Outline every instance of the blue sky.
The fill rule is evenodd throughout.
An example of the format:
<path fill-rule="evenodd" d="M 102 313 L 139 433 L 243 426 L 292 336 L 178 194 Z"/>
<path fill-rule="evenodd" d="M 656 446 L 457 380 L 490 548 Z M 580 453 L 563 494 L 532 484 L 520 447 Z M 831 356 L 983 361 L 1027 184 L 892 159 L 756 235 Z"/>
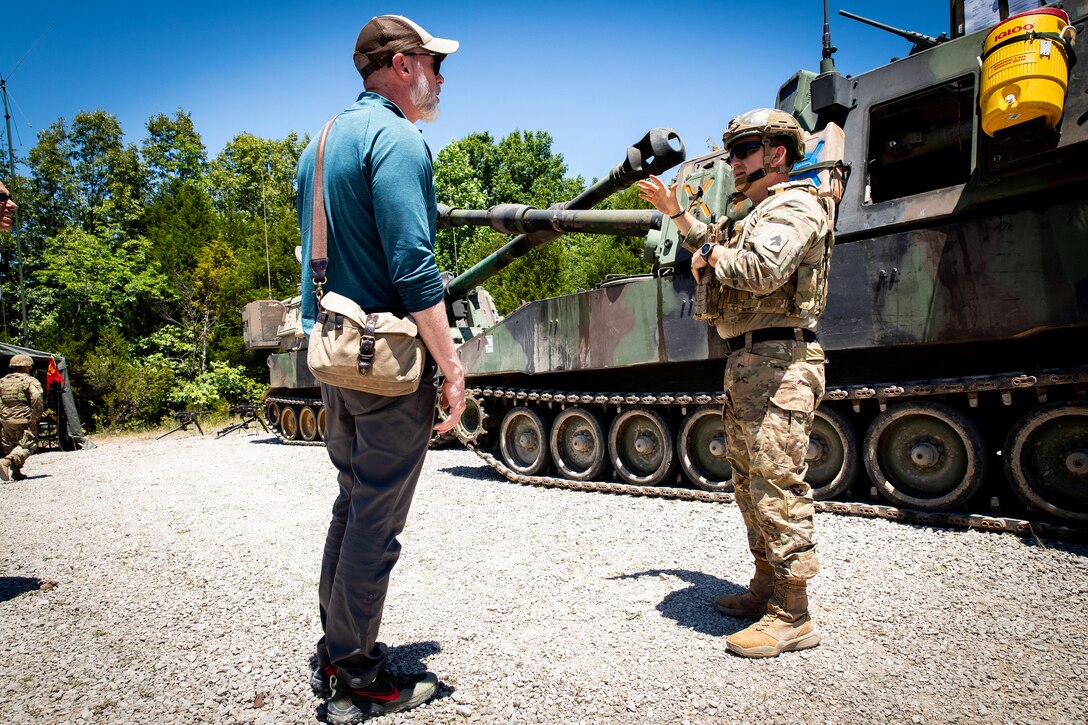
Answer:
<path fill-rule="evenodd" d="M 654 126 L 671 126 L 684 138 L 690 158 L 706 151 L 733 115 L 756 106 L 771 105 L 778 86 L 799 68 L 819 70 L 822 28 L 822 0 L 759 2 L 566 2 L 520 4 L 505 2 L 243 2 L 30 2 L 6 4 L 0 48 L 0 73 L 8 82 L 16 154 L 23 155 L 36 144 L 37 133 L 59 118 L 99 108 L 118 116 L 130 142 L 144 138 L 146 121 L 152 114 L 188 110 L 212 157 L 239 131 L 279 139 L 291 131 L 316 133 L 326 119 L 353 101 L 362 86 L 350 57 L 359 28 L 376 13 L 407 14 L 435 35 L 460 40 L 462 49 L 443 64 L 442 118 L 422 128 L 434 153 L 452 139 L 485 129 L 498 139 L 516 129 L 549 131 L 571 174 L 599 178 L 623 158 L 624 148 Z M 837 15 L 839 8 L 933 36 L 948 30 L 948 0 L 923 0 L 893 4 L 855 0 L 829 0 L 837 66 L 843 74 L 859 74 L 910 50 L 906 41 Z"/>

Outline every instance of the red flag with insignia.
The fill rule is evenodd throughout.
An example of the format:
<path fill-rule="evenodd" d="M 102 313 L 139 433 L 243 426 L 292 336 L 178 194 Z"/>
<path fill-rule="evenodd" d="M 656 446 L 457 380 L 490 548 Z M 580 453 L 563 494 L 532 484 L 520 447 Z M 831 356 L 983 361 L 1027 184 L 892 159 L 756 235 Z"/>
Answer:
<path fill-rule="evenodd" d="M 64 379 L 62 374 L 60 373 L 54 358 L 51 354 L 49 364 L 47 370 L 46 387 L 48 389 L 52 388 L 53 384 L 57 383 L 62 387 L 64 383 Z"/>

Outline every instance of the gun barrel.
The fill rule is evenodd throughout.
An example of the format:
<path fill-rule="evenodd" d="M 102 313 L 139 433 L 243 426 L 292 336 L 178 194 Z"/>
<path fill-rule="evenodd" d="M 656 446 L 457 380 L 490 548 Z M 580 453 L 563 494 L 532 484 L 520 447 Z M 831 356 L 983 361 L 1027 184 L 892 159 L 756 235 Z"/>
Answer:
<path fill-rule="evenodd" d="M 498 205 L 487 210 L 467 210 L 450 208 L 440 204 L 438 208 L 438 228 L 462 226 L 485 226 L 506 234 L 531 234 L 535 232 L 572 232 L 602 234 L 644 234 L 651 230 L 661 228 L 663 214 L 652 210 L 585 210 L 553 209 L 541 210 L 527 205 L 517 204 Z"/>
<path fill-rule="evenodd" d="M 617 191 L 628 187 L 652 174 L 660 174 L 685 160 L 686 155 L 683 143 L 678 134 L 671 128 L 658 127 L 651 130 L 640 140 L 628 147 L 626 159 L 611 169 L 608 175 L 568 202 L 559 206 L 569 209 L 589 209 Z"/>
<path fill-rule="evenodd" d="M 533 248 L 553 241 L 565 231 L 583 231 L 601 233 L 643 233 L 648 230 L 640 227 L 620 230 L 605 223 L 596 228 L 564 229 L 556 226 L 555 220 L 564 212 L 587 210 L 617 191 L 653 174 L 660 174 L 683 161 L 686 155 L 683 142 L 675 131 L 669 128 L 654 128 L 635 144 L 628 147 L 625 160 L 614 167 L 608 175 L 568 202 L 555 205 L 544 212 L 553 214 L 549 222 L 535 229 L 529 227 L 519 228 L 511 220 L 526 217 L 528 206 L 519 213 L 506 208 L 521 205 L 500 205 L 501 212 L 466 212 L 462 210 L 448 210 L 462 215 L 463 224 L 469 224 L 468 218 L 480 219 L 480 226 L 492 226 L 492 220 L 483 221 L 485 215 L 502 218 L 501 223 L 510 225 L 498 230 L 520 235 L 451 281 L 446 288 L 446 299 L 450 301 L 461 297 Z M 447 221 L 442 226 L 457 226 Z M 619 212 L 623 214 L 637 214 L 642 212 Z M 660 218 L 655 222 L 660 229 Z"/>
<path fill-rule="evenodd" d="M 872 20 L 856 14 L 843 10 L 838 10 L 839 14 L 846 17 L 875 27 L 897 35 L 915 44 L 916 49 L 924 49 L 936 46 L 943 41 L 944 38 L 937 38 L 913 31 L 905 30 Z"/>

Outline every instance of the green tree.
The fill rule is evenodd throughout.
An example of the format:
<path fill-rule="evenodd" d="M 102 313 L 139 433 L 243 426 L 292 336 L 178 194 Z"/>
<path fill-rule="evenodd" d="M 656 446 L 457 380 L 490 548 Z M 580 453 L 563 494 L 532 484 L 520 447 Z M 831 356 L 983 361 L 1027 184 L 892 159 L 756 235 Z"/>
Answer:
<path fill-rule="evenodd" d="M 438 201 L 451 207 L 467 209 L 481 209 L 486 207 L 487 201 L 482 182 L 477 176 L 470 162 L 470 157 L 464 141 L 453 141 L 439 152 L 435 161 L 435 188 Z M 460 263 L 462 258 L 471 258 L 476 248 L 490 236 L 487 228 L 473 227 L 459 227 L 439 230 L 437 234 L 435 253 L 439 268 L 457 275 L 466 268 Z"/>
<path fill-rule="evenodd" d="M 77 215 L 77 183 L 75 171 L 71 162 L 72 150 L 65 119 L 61 118 L 38 134 L 38 143 L 29 151 L 27 161 L 30 172 L 30 182 L 28 191 L 32 198 L 20 197 L 20 216 L 23 222 L 19 231 L 38 245 L 47 237 L 56 236 L 65 227 L 75 222 Z"/>
<path fill-rule="evenodd" d="M 294 179 L 299 157 L 308 141 L 308 137 L 301 139 L 293 132 L 282 140 L 264 139 L 248 133 L 240 133 L 226 145 L 221 153 L 210 163 L 207 178 L 209 187 L 216 209 L 225 216 L 236 212 L 260 218 L 266 209 L 294 208 L 295 200 Z"/>
<path fill-rule="evenodd" d="M 160 193 L 146 209 L 144 219 L 145 235 L 151 244 L 150 251 L 152 259 L 175 285 L 184 284 L 194 266 L 197 252 L 211 241 L 218 233 L 219 222 L 208 193 L 198 181 L 175 178 L 167 181 Z"/>
<path fill-rule="evenodd" d="M 301 241 L 296 219 L 294 178 L 298 159 L 308 139 L 292 134 L 281 140 L 271 140 L 244 133 L 236 136 L 209 165 L 207 184 L 220 221 L 220 238 L 234 254 L 232 272 L 222 280 L 220 305 L 235 320 L 239 320 L 244 303 L 269 296 L 279 299 L 295 294 L 300 277 L 300 268 L 295 256 L 295 249 Z M 242 361 L 256 368 L 254 353 L 244 349 L 240 324 L 225 324 L 209 343 L 209 359 L 220 357 Z"/>
<path fill-rule="evenodd" d="M 492 203 L 521 202 L 545 209 L 553 203 L 566 201 L 581 192 L 585 186 L 582 177 L 566 178 L 567 167 L 562 155 L 552 152 L 552 136 L 544 131 L 514 131 L 502 139 L 498 146 L 499 167 L 492 182 Z"/>
<path fill-rule="evenodd" d="M 148 135 L 143 141 L 141 151 L 148 173 L 149 184 L 154 196 L 168 188 L 173 181 L 196 182 L 203 180 L 207 164 L 207 152 L 199 134 L 194 128 L 190 114 L 179 108 L 172 117 L 162 114 L 153 115 L 146 124 Z"/>
<path fill-rule="evenodd" d="M 194 287 L 194 295 L 190 302 L 196 334 L 197 353 L 199 357 L 199 372 L 204 373 L 208 359 L 208 350 L 213 334 L 224 325 L 225 318 L 232 310 L 230 306 L 223 304 L 223 290 L 225 282 L 233 272 L 235 265 L 234 253 L 225 242 L 218 238 L 201 248 L 198 253 L 193 277 Z M 230 321 L 237 325 L 237 319 Z"/>
<path fill-rule="evenodd" d="M 573 288 L 590 289 L 604 281 L 610 275 L 629 275 L 647 273 L 651 270 L 651 265 L 643 259 L 646 237 L 629 237 L 613 235 L 597 235 L 575 234 L 568 238 L 569 281 Z M 598 208 L 618 210 L 653 208 L 638 197 L 637 187 L 632 186 L 613 195 L 600 204 Z"/>
<path fill-rule="evenodd" d="M 120 425 L 145 420 L 148 410 L 161 411 L 154 401 L 165 404 L 164 395 L 124 390 L 124 384 L 136 384 L 146 372 L 150 377 L 145 383 L 154 387 L 172 379 L 172 371 L 160 372 L 128 359 L 128 347 L 119 347 L 115 340 L 132 340 L 153 331 L 158 319 L 154 313 L 167 293 L 165 279 L 149 261 L 148 242 L 143 238 L 119 239 L 112 234 L 93 235 L 73 226 L 46 240 L 42 265 L 27 290 L 31 340 L 34 347 L 57 352 L 68 358 L 73 385 L 85 403 L 84 422 L 92 429 L 99 414 L 101 424 Z M 118 377 L 107 382 L 105 374 L 116 365 Z"/>
<path fill-rule="evenodd" d="M 498 147 L 490 133 L 485 131 L 470 134 L 459 140 L 451 142 L 467 156 L 467 163 L 473 171 L 473 175 L 478 181 L 485 200 L 485 206 L 495 203 L 496 195 L 493 191 L 496 185 L 496 180 L 501 164 Z"/>
<path fill-rule="evenodd" d="M 96 394 L 85 399 L 90 415 L 84 415 L 84 422 L 93 421 L 112 429 L 129 429 L 162 419 L 171 403 L 170 394 L 175 388 L 175 373 L 161 357 L 143 358 L 134 355 L 129 342 L 116 330 L 105 330 L 99 344 L 88 350 L 80 359 L 79 369 L 82 373 L 80 384 Z"/>
<path fill-rule="evenodd" d="M 67 330 L 80 330 L 94 336 L 107 329 L 119 330 L 127 339 L 150 329 L 153 318 L 146 313 L 156 308 L 166 292 L 166 280 L 150 262 L 149 243 L 142 237 L 118 240 L 112 235 L 96 235 L 71 227 L 46 241 L 43 266 L 36 274 L 37 284 L 28 294 L 37 312 L 33 332 L 51 339 Z"/>
<path fill-rule="evenodd" d="M 221 216 L 224 239 L 235 253 L 239 278 L 227 281 L 224 288 L 238 303 L 266 296 L 281 297 L 293 294 L 300 276 L 298 263 L 294 256 L 295 247 L 301 243 L 296 216 L 295 170 L 306 141 L 293 133 L 281 140 L 267 140 L 248 134 L 238 134 L 209 166 L 208 183 L 214 206 Z"/>
<path fill-rule="evenodd" d="M 68 156 L 74 171 L 78 222 L 84 231 L 93 234 L 112 226 L 122 232 L 132 232 L 134 223 L 139 217 L 143 202 L 144 172 L 135 146 L 123 144 L 123 131 L 116 117 L 101 110 L 81 112 L 74 117 L 68 139 Z"/>
<path fill-rule="evenodd" d="M 564 158 L 552 151 L 552 137 L 545 131 L 514 131 L 495 144 L 488 133 L 470 134 L 458 144 L 457 153 L 462 153 L 480 184 L 487 206 L 502 203 L 525 203 L 540 208 L 568 200 L 582 191 L 584 183 L 581 177 L 567 178 Z M 560 294 L 570 289 L 566 244 L 568 240 L 562 238 L 535 249 L 483 284 L 492 295 L 501 313 L 507 313 L 524 302 Z M 461 250 L 462 270 L 502 246 L 509 240 L 498 235 L 485 233 L 475 237 L 472 246 Z"/>
<path fill-rule="evenodd" d="M 151 257 L 168 282 L 169 294 L 163 297 L 156 311 L 162 320 L 168 322 L 188 340 L 184 367 L 175 371 L 190 378 L 205 370 L 218 334 L 238 334 L 230 322 L 234 312 L 229 301 L 223 298 L 223 291 L 229 277 L 236 272 L 235 255 L 223 238 L 222 232 L 224 225 L 214 210 L 210 196 L 199 181 L 175 178 L 168 180 L 156 200 L 149 206 L 145 217 Z"/>
<path fill-rule="evenodd" d="M 225 413 L 232 404 L 255 403 L 260 399 L 264 386 L 247 377 L 244 368 L 240 366 L 233 366 L 223 362 L 212 362 L 210 368 L 202 373 L 193 380 L 174 389 L 170 394 L 171 401 L 189 409 L 214 409 Z"/>

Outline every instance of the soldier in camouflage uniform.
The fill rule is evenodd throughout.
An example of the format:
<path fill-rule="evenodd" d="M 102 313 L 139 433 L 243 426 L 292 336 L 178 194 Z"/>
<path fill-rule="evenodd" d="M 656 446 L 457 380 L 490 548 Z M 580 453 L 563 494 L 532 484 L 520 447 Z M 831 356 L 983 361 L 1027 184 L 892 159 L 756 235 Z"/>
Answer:
<path fill-rule="evenodd" d="M 43 413 L 43 389 L 39 381 L 29 373 L 34 363 L 28 355 L 19 354 L 12 357 L 9 364 L 12 372 L 0 380 L 0 391 L 2 435 L 3 458 L 0 458 L 0 480 L 4 481 L 25 479 L 21 469 L 26 460 L 36 449 L 36 436 L 37 424 Z"/>
<path fill-rule="evenodd" d="M 729 650 L 748 657 L 766 657 L 816 646 L 821 638 L 808 612 L 807 581 L 819 571 L 813 532 L 813 501 L 810 486 L 804 482 L 808 441 L 815 409 L 824 392 L 824 353 L 813 330 L 826 301 L 828 269 L 833 242 L 831 201 L 819 197 L 811 181 L 790 182 L 789 170 L 805 153 L 805 135 L 795 119 L 786 112 L 759 108 L 732 119 L 723 137 L 737 190 L 754 205 L 740 222 L 725 218 L 709 226 L 680 208 L 675 191 L 654 177 L 639 183 L 641 197 L 675 220 L 686 248 L 693 252 L 692 271 L 699 286 L 695 312 L 714 324 L 730 350 L 726 366 L 724 424 L 736 498 L 744 519 L 757 572 L 741 595 L 718 595 L 714 604 L 724 615 L 759 618 L 755 624 L 726 638 Z"/>

